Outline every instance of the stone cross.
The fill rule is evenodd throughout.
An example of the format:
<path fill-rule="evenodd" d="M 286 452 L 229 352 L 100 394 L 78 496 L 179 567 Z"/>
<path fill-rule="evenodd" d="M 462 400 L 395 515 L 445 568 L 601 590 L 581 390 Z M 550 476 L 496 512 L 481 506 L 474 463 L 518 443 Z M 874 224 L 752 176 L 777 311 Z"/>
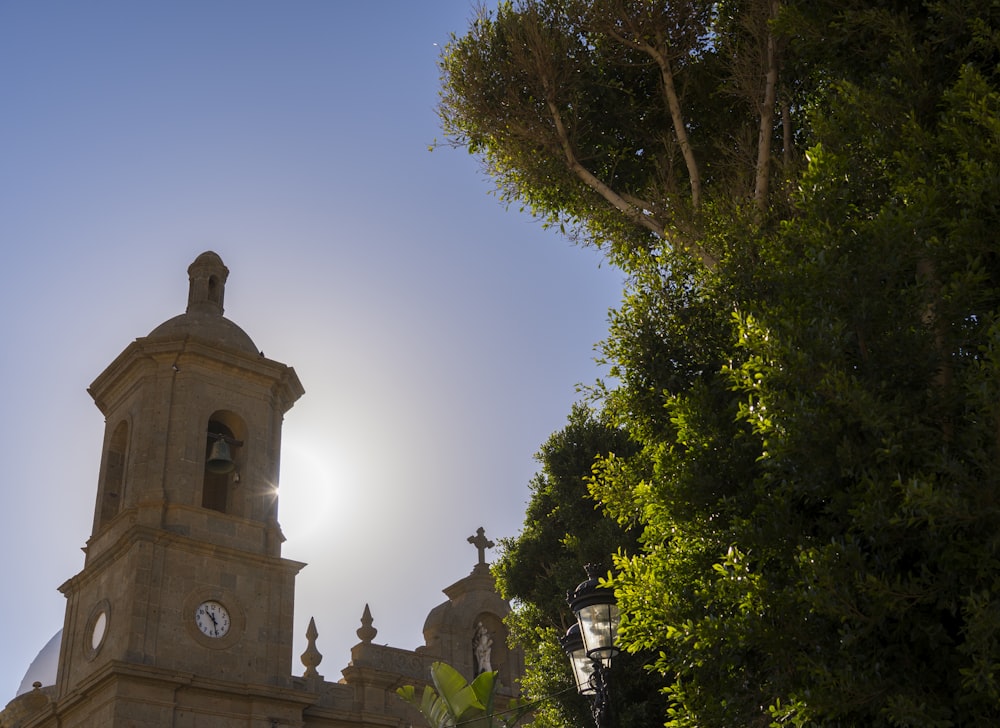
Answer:
<path fill-rule="evenodd" d="M 468 537 L 467 541 L 478 549 L 478 565 L 485 565 L 485 549 L 494 547 L 495 543 L 485 537 L 485 532 L 483 527 L 479 527 L 475 536 Z"/>

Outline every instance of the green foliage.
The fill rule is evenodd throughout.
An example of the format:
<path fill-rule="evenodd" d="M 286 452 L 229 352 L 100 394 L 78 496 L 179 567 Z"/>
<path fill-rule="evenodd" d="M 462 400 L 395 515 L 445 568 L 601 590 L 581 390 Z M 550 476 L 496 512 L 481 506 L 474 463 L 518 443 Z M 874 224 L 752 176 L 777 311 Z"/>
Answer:
<path fill-rule="evenodd" d="M 608 458 L 592 490 L 619 518 L 642 518 L 642 552 L 617 559 L 616 591 L 624 612 L 621 638 L 630 649 L 659 650 L 655 665 L 671 700 L 668 725 L 821 725 L 914 726 L 989 725 L 1000 719 L 996 698 L 1000 651 L 994 627 L 1000 610 L 999 393 L 996 351 L 1000 272 L 993 231 L 999 223 L 1000 92 L 968 67 L 942 95 L 941 113 L 923 122 L 903 101 L 844 84 L 819 125 L 825 143 L 812 149 L 794 216 L 754 241 L 760 259 L 753 286 L 726 262 L 713 274 L 661 307 L 657 290 L 637 288 L 612 331 L 609 349 L 626 366 L 627 384 L 610 400 L 623 420 L 646 422 L 643 456 L 631 462 Z M 702 299 L 732 301 L 728 325 L 715 316 L 719 355 L 702 360 L 726 363 L 688 370 L 687 382 L 675 377 L 683 355 L 656 355 L 666 347 L 702 353 L 705 337 L 687 342 L 683 331 Z M 636 337 L 630 316 L 644 327 L 670 333 L 671 343 Z M 889 104 L 895 104 L 895 126 L 884 127 Z"/>
<path fill-rule="evenodd" d="M 710 263 L 715 253 L 699 246 L 700 210 L 704 203 L 723 204 L 750 193 L 754 184 L 760 105 L 760 50 L 768 44 L 767 5 L 759 2 L 726 3 L 745 15 L 755 15 L 756 24 L 738 22 L 718 11 L 719 3 L 697 0 L 655 4 L 641 0 L 617 0 L 595 3 L 578 0 L 520 0 L 503 2 L 492 12 L 482 8 L 465 36 L 453 37 L 441 55 L 442 91 L 438 110 L 447 140 L 479 157 L 495 181 L 501 198 L 566 231 L 577 241 L 601 246 L 613 256 L 626 256 L 634 249 L 669 247 Z M 772 175 L 777 180 L 782 174 L 775 163 Z"/>
<path fill-rule="evenodd" d="M 568 669 L 568 660 L 559 643 L 559 638 L 565 631 L 552 627 L 542 627 L 545 621 L 531 605 L 519 603 L 506 620 L 512 642 L 525 648 L 526 668 L 525 673 L 520 682 L 521 691 L 535 703 L 530 725 L 534 728 L 565 728 L 587 725 L 592 721 L 587 703 L 577 695 L 575 683 Z"/>
<path fill-rule="evenodd" d="M 583 725 L 591 722 L 588 700 L 577 694 L 566 655 L 558 642 L 574 618 L 567 606 L 566 595 L 585 579 L 584 563 L 611 563 L 612 555 L 620 550 L 630 552 L 636 549 L 636 527 L 622 526 L 604 514 L 588 493 L 588 481 L 597 456 L 615 453 L 626 458 L 637 449 L 625 431 L 611 425 L 606 417 L 581 405 L 575 405 L 565 428 L 551 436 L 536 456 L 543 468 L 531 483 L 532 493 L 521 534 L 501 542 L 502 555 L 492 567 L 501 593 L 513 602 L 513 613 L 506 618 L 512 641 L 525 649 L 527 669 L 520 687 L 529 698 L 540 702 L 531 722 L 535 728 L 551 728 Z M 631 725 L 654 725 L 663 708 L 653 678 L 642 668 L 643 659 L 627 659 L 615 668 L 622 688 L 616 691 L 615 711 Z"/>
<path fill-rule="evenodd" d="M 511 630 L 528 648 L 532 686 L 552 692 L 568 682 L 551 642 L 562 629 L 560 579 L 574 561 L 615 553 L 613 585 L 622 610 L 621 641 L 631 659 L 650 668 L 657 684 L 624 681 L 643 695 L 659 688 L 667 702 L 659 719 L 671 726 L 975 726 L 1000 724 L 1000 250 L 1000 1 L 906 0 L 874 4 L 857 0 L 787 0 L 773 16 L 756 0 L 714 3 L 708 33 L 687 44 L 688 57 L 674 70 L 685 83 L 684 112 L 704 179 L 705 197 L 697 207 L 688 192 L 692 168 L 682 162 L 652 66 L 635 47 L 626 51 L 602 18 L 671 30 L 663 16 L 640 16 L 643 3 L 608 2 L 584 24 L 572 1 L 508 4 L 478 27 L 484 35 L 457 40 L 445 55 L 445 119 L 486 160 L 509 199 L 528 200 L 552 220 L 571 221 L 598 243 L 610 239 L 609 255 L 630 275 L 626 300 L 614 315 L 603 351 L 618 384 L 601 392 L 603 411 L 589 415 L 612 432 L 628 433 L 627 447 L 584 447 L 563 481 L 547 470 L 537 479 L 522 538 L 512 543 L 497 573 L 523 605 Z M 470 66 L 461 54 L 500 52 L 499 27 L 526 21 L 526 11 L 543 13 L 552 46 L 566 53 L 564 106 L 581 125 L 574 151 L 626 196 L 640 198 L 653 216 L 670 209 L 660 239 L 566 168 L 566 149 L 518 137 L 524 109 L 495 124 L 459 105 L 490 89 L 542 100 L 526 65 L 465 88 L 452 83 Z M 749 197 L 757 113 L 752 62 L 769 40 L 779 42 L 783 97 L 792 127 L 769 130 L 792 140 L 774 174 L 782 186 L 763 211 Z M 541 726 L 569 725 L 571 713 L 554 710 Z M 536 106 L 538 128 L 552 131 L 542 105 Z M 615 178 L 615 154 L 629 159 Z"/>
<path fill-rule="evenodd" d="M 396 692 L 402 699 L 418 708 L 432 728 L 453 728 L 459 725 L 475 728 L 492 728 L 498 724 L 507 728 L 511 728 L 530 712 L 531 706 L 516 700 L 502 712 L 494 707 L 494 698 L 497 672 L 482 672 L 470 683 L 456 670 L 445 662 L 434 662 L 431 667 L 431 676 L 434 687 L 426 686 L 419 697 L 413 685 L 399 687 Z"/>
<path fill-rule="evenodd" d="M 610 557 L 617 549 L 635 543 L 618 524 L 601 513 L 596 502 L 588 497 L 586 481 L 598 456 L 609 453 L 629 453 L 635 449 L 626 432 L 609 424 L 607 420 L 582 405 L 575 405 L 564 429 L 552 435 L 536 456 L 543 469 L 531 482 L 531 495 L 521 533 L 517 537 L 501 541 L 501 555 L 493 569 L 500 591 L 506 598 L 534 606 L 546 625 L 566 630 L 566 593 L 586 578 L 582 566 L 589 562 L 610 564 Z"/>

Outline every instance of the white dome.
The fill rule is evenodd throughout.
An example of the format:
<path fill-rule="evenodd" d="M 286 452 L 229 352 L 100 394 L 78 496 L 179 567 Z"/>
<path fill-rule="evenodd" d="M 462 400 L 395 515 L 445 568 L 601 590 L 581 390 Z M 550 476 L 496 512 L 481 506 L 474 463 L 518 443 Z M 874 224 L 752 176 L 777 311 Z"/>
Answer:
<path fill-rule="evenodd" d="M 43 687 L 54 685 L 56 681 L 62 634 L 60 629 L 47 643 L 31 663 L 16 693 L 18 695 L 31 691 L 35 682 L 40 682 Z"/>

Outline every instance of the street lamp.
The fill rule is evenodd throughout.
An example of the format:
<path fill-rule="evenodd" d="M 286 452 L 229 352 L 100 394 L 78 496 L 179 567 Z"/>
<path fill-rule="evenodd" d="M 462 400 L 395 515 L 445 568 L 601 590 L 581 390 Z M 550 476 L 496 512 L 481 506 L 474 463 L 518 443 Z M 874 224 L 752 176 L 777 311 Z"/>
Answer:
<path fill-rule="evenodd" d="M 591 680 L 594 670 L 594 663 L 587 655 L 580 632 L 579 622 L 571 626 L 560 640 L 562 646 L 570 660 L 577 689 L 581 695 L 592 695 L 596 692 Z"/>
<path fill-rule="evenodd" d="M 592 712 L 598 728 L 604 728 L 607 724 L 610 702 L 609 685 L 611 660 L 620 651 L 615 644 L 619 622 L 619 612 L 616 600 L 612 591 L 599 585 L 597 566 L 589 564 L 585 567 L 588 577 L 568 597 L 569 606 L 579 621 L 569 629 L 561 641 L 564 650 L 570 659 L 578 690 L 581 695 L 593 696 Z"/>

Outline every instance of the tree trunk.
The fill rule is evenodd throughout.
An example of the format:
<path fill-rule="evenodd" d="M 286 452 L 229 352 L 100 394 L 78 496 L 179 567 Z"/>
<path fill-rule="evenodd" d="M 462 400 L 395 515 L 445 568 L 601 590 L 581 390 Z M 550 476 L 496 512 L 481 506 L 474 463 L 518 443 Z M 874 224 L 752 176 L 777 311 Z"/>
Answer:
<path fill-rule="evenodd" d="M 770 27 L 770 21 L 776 17 L 781 3 L 777 0 L 771 0 L 769 7 L 769 20 L 765 30 L 767 34 L 765 87 L 760 109 L 760 119 L 755 179 L 754 202 L 760 213 L 766 210 L 768 197 L 771 166 L 772 139 L 774 131 L 774 117 L 778 80 L 778 57 L 776 39 Z"/>

